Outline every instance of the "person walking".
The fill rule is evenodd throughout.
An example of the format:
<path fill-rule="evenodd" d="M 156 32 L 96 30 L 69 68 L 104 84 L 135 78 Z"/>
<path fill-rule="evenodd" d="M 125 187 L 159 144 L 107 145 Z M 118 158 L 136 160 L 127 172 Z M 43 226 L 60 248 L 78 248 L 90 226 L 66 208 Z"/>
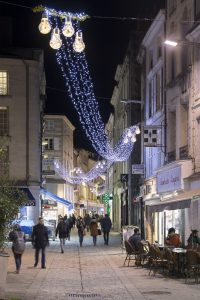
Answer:
<path fill-rule="evenodd" d="M 24 252 L 25 248 L 25 235 L 21 228 L 19 224 L 15 224 L 13 230 L 10 232 L 9 237 L 9 238 L 12 242 L 12 251 L 14 256 L 16 267 L 16 274 L 19 274 L 20 272 L 21 265 L 22 261 L 22 256 Z"/>
<path fill-rule="evenodd" d="M 80 216 L 77 220 L 76 225 L 78 230 L 79 242 L 81 248 L 82 246 L 83 240 L 85 233 L 85 223 L 82 217 Z"/>
<path fill-rule="evenodd" d="M 111 229 L 112 225 L 111 219 L 110 218 L 108 214 L 105 214 L 104 218 L 102 218 L 101 223 L 101 228 L 103 232 L 104 242 L 105 245 L 108 245 L 109 241 L 109 233 Z"/>
<path fill-rule="evenodd" d="M 35 249 L 35 260 L 34 267 L 37 267 L 39 259 L 39 253 L 41 249 L 42 254 L 41 259 L 41 268 L 45 269 L 46 267 L 46 255 L 45 251 L 47 246 L 49 246 L 49 243 L 48 230 L 46 226 L 44 226 L 44 221 L 42 217 L 39 217 L 38 224 L 33 227 L 32 238 L 32 244 Z"/>
<path fill-rule="evenodd" d="M 57 226 L 55 236 L 56 234 L 56 238 L 59 233 L 60 245 L 61 249 L 61 253 L 64 253 L 64 249 L 65 241 L 68 236 L 69 232 L 69 229 L 68 224 L 66 220 L 63 219 L 65 218 L 60 218 L 60 220 Z"/>
<path fill-rule="evenodd" d="M 90 223 L 90 234 L 93 238 L 93 243 L 95 247 L 97 242 L 98 228 L 98 223 L 96 218 L 94 217 L 96 216 L 93 216 Z"/>
<path fill-rule="evenodd" d="M 70 214 L 68 218 L 66 214 L 64 217 L 64 222 L 66 222 L 68 227 L 68 232 L 67 237 L 68 241 L 70 241 L 71 231 L 71 230 L 73 227 L 73 222 L 74 222 L 72 217 Z"/>
<path fill-rule="evenodd" d="M 91 220 L 91 216 L 90 218 L 89 214 L 86 214 L 84 218 L 84 221 L 86 226 L 87 232 L 89 232 L 89 228 Z"/>

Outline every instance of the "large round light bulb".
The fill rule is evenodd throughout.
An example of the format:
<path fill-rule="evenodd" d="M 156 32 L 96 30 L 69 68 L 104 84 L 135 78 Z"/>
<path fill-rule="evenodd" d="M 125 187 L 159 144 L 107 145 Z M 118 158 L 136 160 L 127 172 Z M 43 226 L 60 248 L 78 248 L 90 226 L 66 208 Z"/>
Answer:
<path fill-rule="evenodd" d="M 129 129 L 127 135 L 130 139 L 132 136 L 131 129 L 130 131 Z"/>
<path fill-rule="evenodd" d="M 49 43 L 52 48 L 57 50 L 58 49 L 62 46 L 62 41 L 60 37 L 60 33 L 58 28 L 57 27 L 53 29 L 53 32 L 51 38 L 50 43 Z"/>
<path fill-rule="evenodd" d="M 124 142 L 124 144 L 128 144 L 129 140 L 128 141 L 128 137 L 125 137 Z"/>
<path fill-rule="evenodd" d="M 136 127 L 135 133 L 138 134 L 140 134 L 140 128 L 138 127 Z"/>
<path fill-rule="evenodd" d="M 136 142 L 136 138 L 134 134 L 131 138 L 131 142 L 135 143 Z"/>
<path fill-rule="evenodd" d="M 73 44 L 73 48 L 76 52 L 80 52 L 79 53 L 83 51 L 85 47 L 85 45 L 82 38 L 82 34 L 79 30 L 77 33 L 76 31 L 76 36 L 75 40 Z"/>
<path fill-rule="evenodd" d="M 72 37 L 72 36 L 74 33 L 74 29 L 72 25 L 71 18 L 69 15 L 67 18 L 66 16 L 64 27 L 63 25 L 62 32 L 65 37 Z"/>
<path fill-rule="evenodd" d="M 43 34 L 48 34 L 51 30 L 51 26 L 48 20 L 48 17 L 46 13 L 43 13 L 42 16 L 41 21 L 38 27 L 40 32 Z"/>

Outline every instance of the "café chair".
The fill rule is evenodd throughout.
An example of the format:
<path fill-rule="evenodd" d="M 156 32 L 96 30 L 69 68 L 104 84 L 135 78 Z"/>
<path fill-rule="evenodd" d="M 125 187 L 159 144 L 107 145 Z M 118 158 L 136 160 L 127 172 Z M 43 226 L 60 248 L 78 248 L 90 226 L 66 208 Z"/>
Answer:
<path fill-rule="evenodd" d="M 186 258 L 185 275 L 185 283 L 187 283 L 188 278 L 193 276 L 195 280 L 195 283 L 198 283 L 198 277 L 200 270 L 200 254 L 196 251 L 188 249 L 186 254 Z"/>
<path fill-rule="evenodd" d="M 149 251 L 146 244 L 145 245 L 143 241 L 139 241 L 141 242 L 138 242 L 137 247 L 138 245 L 138 252 L 139 252 L 138 256 L 140 260 L 140 263 L 142 267 L 144 266 L 144 262 L 147 261 L 148 261 L 148 253 Z"/>
<path fill-rule="evenodd" d="M 126 252 L 126 256 L 124 261 L 124 265 L 123 263 L 124 267 L 126 265 L 126 261 L 128 261 L 128 267 L 130 263 L 130 260 L 134 260 L 136 261 L 138 254 L 139 256 L 139 251 L 136 251 L 130 243 L 130 242 L 125 240 L 124 243 Z"/>
<path fill-rule="evenodd" d="M 174 273 L 175 270 L 178 269 L 178 262 L 175 255 L 172 253 L 172 249 L 171 249 L 167 247 L 165 247 L 164 251 L 164 255 L 167 261 L 167 265 L 169 273 L 172 273 L 170 272 Z"/>
<path fill-rule="evenodd" d="M 150 276 L 152 270 L 155 276 L 156 272 L 156 271 L 159 267 L 160 268 L 163 270 L 164 273 L 164 268 L 166 267 L 167 261 L 164 257 L 163 254 L 159 248 L 160 247 L 158 247 L 154 245 L 150 245 L 149 248 L 149 254 L 148 252 L 149 258 L 149 262 L 150 266 L 149 274 Z"/>

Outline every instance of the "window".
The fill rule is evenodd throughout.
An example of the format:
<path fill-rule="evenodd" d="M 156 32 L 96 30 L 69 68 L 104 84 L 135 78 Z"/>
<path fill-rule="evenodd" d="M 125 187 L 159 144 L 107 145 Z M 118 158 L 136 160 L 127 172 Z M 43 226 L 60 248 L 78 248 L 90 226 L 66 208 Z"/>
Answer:
<path fill-rule="evenodd" d="M 45 126 L 46 130 L 53 130 L 54 128 L 54 120 L 45 120 Z"/>
<path fill-rule="evenodd" d="M 6 107 L 0 107 L 0 136 L 3 136 L 8 135 L 8 108 Z"/>
<path fill-rule="evenodd" d="M 8 162 L 9 160 L 8 161 L 9 154 L 8 156 L 9 150 L 8 152 L 8 147 L 0 146 L 0 176 L 6 176 L 4 175 L 8 174 Z"/>
<path fill-rule="evenodd" d="M 54 142 L 53 138 L 45 138 L 44 140 L 45 142 L 44 149 L 47 150 L 54 150 Z"/>
<path fill-rule="evenodd" d="M 0 71 L 0 95 L 7 95 L 8 93 L 8 73 L 5 71 Z"/>
<path fill-rule="evenodd" d="M 156 111 L 159 111 L 161 108 L 161 102 L 162 96 L 161 92 L 162 94 L 161 87 L 162 87 L 161 80 L 161 74 L 157 73 L 156 76 Z"/>
<path fill-rule="evenodd" d="M 169 0 L 168 3 L 168 9 L 169 15 L 173 14 L 174 10 L 175 11 L 177 7 L 177 0 Z"/>
<path fill-rule="evenodd" d="M 199 19 L 200 15 L 200 1 L 198 0 L 196 0 L 195 3 L 195 18 L 198 19 Z"/>
<path fill-rule="evenodd" d="M 158 37 L 157 42 L 157 59 L 159 59 L 162 55 L 162 46 L 161 37 Z"/>

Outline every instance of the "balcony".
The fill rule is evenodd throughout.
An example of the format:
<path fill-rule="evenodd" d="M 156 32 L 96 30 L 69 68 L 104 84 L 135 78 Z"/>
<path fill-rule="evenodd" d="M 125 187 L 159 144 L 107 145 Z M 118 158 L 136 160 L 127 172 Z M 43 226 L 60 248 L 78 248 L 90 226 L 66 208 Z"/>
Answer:
<path fill-rule="evenodd" d="M 188 145 L 186 145 L 179 148 L 179 158 L 182 159 L 187 159 L 188 157 Z"/>
<path fill-rule="evenodd" d="M 175 149 L 174 151 L 168 152 L 167 155 L 168 161 L 167 159 L 168 163 L 169 163 L 176 160 L 176 154 Z"/>

